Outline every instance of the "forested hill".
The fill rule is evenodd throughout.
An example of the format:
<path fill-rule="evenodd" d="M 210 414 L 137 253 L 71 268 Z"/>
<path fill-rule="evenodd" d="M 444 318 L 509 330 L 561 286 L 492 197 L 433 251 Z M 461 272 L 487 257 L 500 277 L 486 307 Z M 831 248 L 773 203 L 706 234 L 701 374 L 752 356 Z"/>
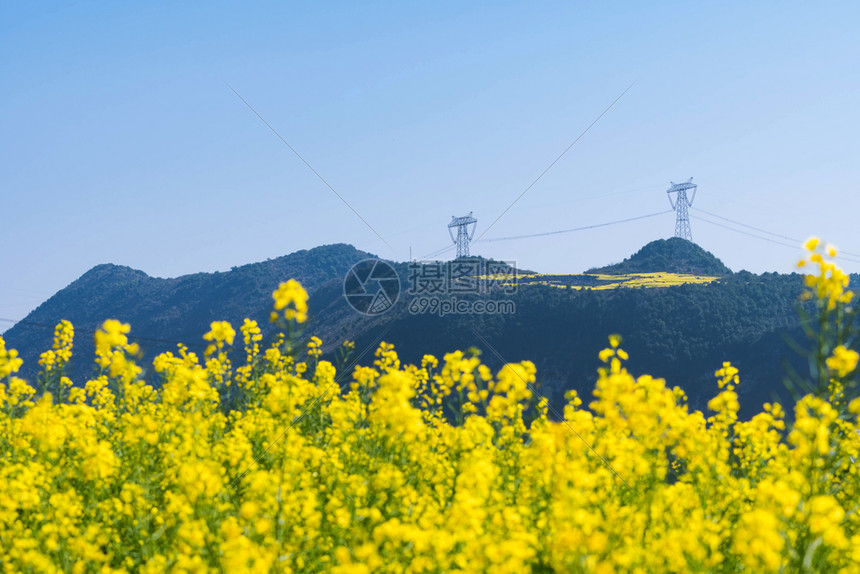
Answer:
<path fill-rule="evenodd" d="M 727 267 L 715 256 L 694 243 L 681 238 L 674 237 L 667 239 L 661 239 L 650 242 L 633 255 L 620 263 L 590 270 L 587 273 L 620 274 L 666 272 L 710 276 L 724 276 L 730 274 L 731 270 Z"/>
<path fill-rule="evenodd" d="M 346 338 L 355 340 L 359 349 L 372 348 L 378 338 L 394 343 L 402 359 L 417 364 L 426 353 L 440 357 L 455 349 L 480 348 L 483 361 L 496 369 L 504 362 L 531 360 L 536 364 L 542 393 L 550 398 L 551 404 L 560 408 L 565 390 L 577 389 L 586 404 L 590 402 L 601 350 L 606 347 L 609 334 L 621 334 L 630 357 L 628 367 L 634 373 L 666 378 L 670 386 L 679 386 L 689 394 L 691 406 L 703 410 L 718 390 L 713 373 L 727 360 L 741 368 L 741 414 L 760 411 L 762 403 L 777 398 L 787 405 L 792 401 L 783 384 L 787 365 L 802 373 L 806 367 L 806 359 L 791 348 L 788 339 L 805 344 L 797 312 L 798 299 L 804 288 L 801 276 L 739 272 L 709 284 L 689 284 L 669 287 L 581 290 L 536 284 L 521 285 L 515 293 L 489 295 L 495 301 L 511 301 L 516 305 L 514 314 L 449 314 L 411 312 L 421 308 L 416 297 L 407 297 L 390 312 L 378 317 L 360 317 L 350 312 L 335 284 L 322 287 L 311 298 L 311 307 L 323 310 L 312 329 L 332 344 Z M 463 301 L 479 297 L 459 296 Z M 370 355 L 362 363 L 371 363 Z"/>
<path fill-rule="evenodd" d="M 688 241 L 671 239 L 652 242 L 622 263 L 595 271 L 602 273 L 692 273 L 720 278 L 706 284 L 595 289 L 524 282 L 515 289 L 498 289 L 485 294 L 455 296 L 464 301 L 513 302 L 514 311 L 444 314 L 421 306 L 423 294 L 409 294 L 410 276 L 416 270 L 407 263 L 395 264 L 403 288 L 394 308 L 376 317 L 358 314 L 345 302 L 343 278 L 354 263 L 372 256 L 347 245 L 325 246 L 221 273 L 202 273 L 170 279 L 153 278 L 140 271 L 114 265 L 99 265 L 59 292 L 4 335 L 9 347 L 18 349 L 25 360 L 24 377 L 34 380 L 39 353 L 51 347 L 52 326 L 62 319 L 70 319 L 76 327 L 75 352 L 69 373 L 78 385 L 93 374 L 93 333 L 107 317 L 132 324 L 131 337 L 143 348 L 142 366 L 147 366 L 158 352 L 176 349 L 177 340 L 202 353 L 203 336 L 212 320 L 229 320 L 237 330 L 245 317 L 258 320 L 268 335 L 272 291 L 285 279 L 296 278 L 309 290 L 311 318 L 305 325 L 305 335 L 320 335 L 327 353 L 346 339 L 355 341 L 361 365 L 372 365 L 373 351 L 379 340 L 393 343 L 404 361 L 418 363 L 424 354 L 442 355 L 453 350 L 481 349 L 483 360 L 495 369 L 504 363 L 531 359 L 537 366 L 541 390 L 559 408 L 565 390 L 576 389 L 588 403 L 599 363 L 597 356 L 611 333 L 622 334 L 631 372 L 661 377 L 687 391 L 692 407 L 705 410 L 707 402 L 717 391 L 713 373 L 728 359 L 741 368 L 741 413 L 754 412 L 776 395 L 789 402 L 784 389 L 785 363 L 803 373 L 806 360 L 790 348 L 787 338 L 803 343 L 796 306 L 804 285 L 800 275 L 731 273 L 718 259 Z M 239 335 L 234 347 L 242 348 Z M 240 351 L 233 358 L 241 362 Z"/>
<path fill-rule="evenodd" d="M 310 293 L 334 278 L 342 278 L 354 263 L 375 256 L 345 244 L 335 244 L 304 250 L 266 261 L 235 267 L 227 272 L 201 273 L 166 279 L 151 277 L 142 271 L 123 266 L 107 264 L 96 266 L 46 301 L 3 335 L 9 347 L 18 349 L 25 361 L 24 374 L 31 379 L 40 353 L 51 347 L 53 327 L 60 319 L 70 320 L 75 327 L 75 358 L 70 366 L 73 380 L 77 381 L 92 374 L 93 356 L 93 334 L 105 319 L 112 318 L 131 324 L 133 340 L 138 342 L 144 351 L 144 363 L 163 350 L 175 350 L 177 340 L 187 344 L 191 350 L 201 351 L 203 347 L 202 335 L 209 330 L 209 324 L 216 320 L 229 320 L 237 330 L 246 316 L 265 323 L 272 306 L 272 293 L 281 281 L 291 278 L 299 280 Z"/>

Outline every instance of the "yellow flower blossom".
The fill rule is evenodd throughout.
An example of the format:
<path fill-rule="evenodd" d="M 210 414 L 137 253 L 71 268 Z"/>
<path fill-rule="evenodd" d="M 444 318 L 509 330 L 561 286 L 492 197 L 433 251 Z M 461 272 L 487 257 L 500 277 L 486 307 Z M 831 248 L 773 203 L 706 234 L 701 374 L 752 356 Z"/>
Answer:
<path fill-rule="evenodd" d="M 207 341 L 223 342 L 227 345 L 232 345 L 236 333 L 228 321 L 216 321 L 211 323 L 210 331 L 205 334 L 203 338 Z"/>
<path fill-rule="evenodd" d="M 860 356 L 856 351 L 848 349 L 844 345 L 839 345 L 834 350 L 832 356 L 826 359 L 827 367 L 834 372 L 840 377 L 844 377 L 856 368 Z"/>
<path fill-rule="evenodd" d="M 280 284 L 278 288 L 273 293 L 274 302 L 274 307 L 276 311 L 284 310 L 284 319 L 290 320 L 294 320 L 298 323 L 304 323 L 307 319 L 308 305 L 307 307 L 308 294 L 300 284 L 292 278 L 288 281 Z"/>
<path fill-rule="evenodd" d="M 309 357 L 316 358 L 320 357 L 322 354 L 321 346 L 322 342 L 318 337 L 312 336 L 310 341 L 307 344 L 307 352 Z"/>
<path fill-rule="evenodd" d="M 716 371 L 710 417 L 689 406 L 683 391 L 658 378 L 629 373 L 620 337 L 614 334 L 603 351 L 590 406 L 571 389 L 556 413 L 553 396 L 539 396 L 537 368 L 532 362 L 511 363 L 495 372 L 472 351 L 423 356 L 419 365 L 405 364 L 391 343 L 380 343 L 370 364 L 356 366 L 342 388 L 333 364 L 319 359 L 322 340 L 314 337 L 303 347 L 294 332 L 276 334 L 266 350 L 258 323 L 246 319 L 241 328 L 247 360 L 233 371 L 225 350 L 237 334 L 228 323 L 214 322 L 205 337 L 215 348 L 202 359 L 183 346 L 153 358 L 154 385 L 147 384 L 128 338 L 130 326 L 108 320 L 96 335 L 97 374 L 77 387 L 56 369 L 71 355 L 71 324 L 57 326 L 55 346 L 42 355 L 43 365 L 69 393 L 64 402 L 16 377 L 22 361 L 0 341 L 0 562 L 7 571 L 56 572 L 504 572 L 730 572 L 855 571 L 860 557 L 860 426 L 860 397 L 848 401 L 848 411 L 826 397 L 809 395 L 797 401 L 792 418 L 779 403 L 767 403 L 747 420 L 740 420 L 739 370 L 727 361 Z M 275 294 L 278 317 L 297 320 L 308 312 L 302 286 L 287 282 Z M 836 346 L 826 366 L 848 393 L 858 357 L 851 349 Z M 824 254 L 814 251 L 807 261 L 832 273 Z M 825 310 L 832 294 L 829 287 L 814 293 Z"/>
<path fill-rule="evenodd" d="M 5 342 L 1 336 L 0 339 L 0 380 L 12 374 L 16 373 L 20 368 L 24 361 L 18 357 L 18 352 L 14 349 L 6 350 Z"/>

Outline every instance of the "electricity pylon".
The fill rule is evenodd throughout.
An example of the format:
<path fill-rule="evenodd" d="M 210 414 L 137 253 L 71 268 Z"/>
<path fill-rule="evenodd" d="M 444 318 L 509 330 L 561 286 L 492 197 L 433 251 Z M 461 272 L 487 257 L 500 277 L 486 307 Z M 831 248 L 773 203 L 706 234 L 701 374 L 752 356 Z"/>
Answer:
<path fill-rule="evenodd" d="M 678 184 L 671 182 L 671 187 L 666 191 L 672 208 L 676 213 L 676 223 L 674 236 L 682 238 L 692 242 L 692 237 L 689 218 L 688 207 L 692 206 L 693 201 L 697 190 L 697 185 L 692 183 L 692 177 L 686 182 Z M 687 198 L 687 191 L 693 189 L 692 197 Z M 676 199 L 673 203 L 671 193 L 677 193 Z"/>
<path fill-rule="evenodd" d="M 449 234 L 457 249 L 457 258 L 464 257 L 469 257 L 469 246 L 475 232 L 477 219 L 472 217 L 472 211 L 468 216 L 458 217 L 452 216 L 452 221 L 448 224 Z M 457 236 L 455 237 L 452 229 L 457 227 Z M 472 225 L 471 232 L 469 230 L 469 225 Z"/>

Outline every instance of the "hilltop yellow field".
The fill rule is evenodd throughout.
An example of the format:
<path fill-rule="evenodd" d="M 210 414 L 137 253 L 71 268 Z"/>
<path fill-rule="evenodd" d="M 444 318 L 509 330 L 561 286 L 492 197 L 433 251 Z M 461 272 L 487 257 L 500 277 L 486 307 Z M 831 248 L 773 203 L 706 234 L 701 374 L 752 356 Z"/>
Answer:
<path fill-rule="evenodd" d="M 614 275 L 608 274 L 578 274 L 562 275 L 540 274 L 523 274 L 516 277 L 516 285 L 546 285 L 561 288 L 601 290 L 624 288 L 647 288 L 666 287 L 685 284 L 705 284 L 717 281 L 720 277 L 694 275 L 663 272 L 653 273 L 635 273 Z M 512 277 L 499 275 L 489 275 L 478 278 L 496 282 L 503 286 L 513 286 L 514 282 L 505 282 Z"/>
<path fill-rule="evenodd" d="M 830 349 L 822 366 L 828 384 L 823 397 L 811 393 L 796 404 L 794 426 L 787 430 L 782 406 L 768 403 L 750 421 L 738 421 L 740 373 L 728 362 L 719 367 L 708 414 L 688 409 L 683 392 L 649 376 L 635 377 L 625 369 L 620 337 L 611 336 L 589 408 L 572 392 L 561 412 L 549 413 L 546 401 L 534 395 L 535 367 L 529 361 L 505 366 L 495 374 L 476 357 L 455 351 L 438 360 L 428 354 L 419 365 L 403 365 L 391 345 L 381 343 L 371 365 L 357 367 L 343 383 L 334 364 L 320 359 L 320 339 L 301 340 L 296 333 L 307 316 L 307 293 L 293 280 L 275 291 L 273 317 L 286 331 L 264 350 L 259 325 L 247 319 L 240 329 L 246 357 L 234 368 L 226 354 L 238 334 L 228 322 L 215 322 L 204 338 L 210 345 L 202 358 L 182 347 L 153 360 L 160 388 L 144 383 L 127 325 L 108 320 L 96 336 L 97 376 L 78 388 L 62 374 L 72 352 L 73 326 L 65 321 L 57 327 L 54 347 L 42 355 L 39 391 L 16 376 L 22 360 L 0 340 L 0 564 L 9 572 L 497 572 L 860 572 L 860 400 L 843 396 L 857 369 L 858 353 L 841 345 Z M 807 281 L 824 319 L 833 320 L 852 301 L 846 276 L 815 249 L 807 261 L 820 267 Z"/>

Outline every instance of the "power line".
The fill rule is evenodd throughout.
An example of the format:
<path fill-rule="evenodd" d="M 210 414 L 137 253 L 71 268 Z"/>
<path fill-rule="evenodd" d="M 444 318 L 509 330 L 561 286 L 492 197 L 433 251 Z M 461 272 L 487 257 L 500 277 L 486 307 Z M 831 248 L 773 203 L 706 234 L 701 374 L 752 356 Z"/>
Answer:
<path fill-rule="evenodd" d="M 775 233 L 753 226 L 736 221 L 704 210 L 700 208 L 693 208 L 697 211 L 699 211 L 708 215 L 734 224 L 776 237 L 794 242 L 797 244 L 802 244 L 803 240 Z M 856 257 L 860 257 L 860 254 L 840 250 L 840 254 Z"/>
<path fill-rule="evenodd" d="M 664 211 L 613 221 L 567 229 L 515 236 L 482 239 L 483 242 L 494 242 L 547 236 L 587 230 L 640 220 L 670 213 L 673 210 L 666 210 Z M 421 257 L 422 260 L 442 254 L 454 248 L 450 245 L 446 247 L 427 254 Z"/>
<path fill-rule="evenodd" d="M 763 229 L 739 222 L 730 219 L 707 211 L 697 207 L 693 210 L 699 211 L 713 217 L 747 228 L 779 238 L 784 239 L 800 244 L 803 242 L 795 238 L 771 232 Z"/>
<path fill-rule="evenodd" d="M 423 260 L 440 255 L 454 249 L 456 247 L 453 245 L 449 245 L 445 247 L 432 252 L 427 254 L 420 257 L 419 260 Z"/>
<path fill-rule="evenodd" d="M 671 213 L 672 209 L 664 211 L 603 223 L 560 230 L 515 236 L 482 239 L 483 242 L 492 242 L 530 238 L 554 235 L 586 230 L 614 225 L 643 219 Z M 430 253 L 419 258 L 424 259 L 440 255 L 454 248 L 450 244 L 449 246 Z"/>
<path fill-rule="evenodd" d="M 224 81 L 225 85 L 258 117 L 269 130 L 273 132 L 300 161 L 327 187 L 333 192 L 335 196 L 355 214 L 381 241 L 393 251 L 393 247 L 364 219 L 352 205 L 345 200 L 342 195 L 335 190 L 298 152 L 295 148 L 286 141 L 229 83 Z"/>
<path fill-rule="evenodd" d="M 799 251 L 801 242 L 799 241 L 795 243 L 791 244 L 741 230 L 733 228 L 723 224 L 709 220 L 700 216 L 692 215 L 690 216 L 696 219 L 737 233 L 743 234 L 758 239 L 779 245 L 791 248 Z M 860 263 L 860 260 L 849 257 L 840 257 L 844 260 L 855 263 Z"/>
<path fill-rule="evenodd" d="M 694 219 L 708 223 L 734 232 L 743 234 L 748 236 L 795 249 L 799 249 L 801 244 L 797 243 L 791 244 L 769 238 L 733 228 L 726 225 L 709 220 L 700 216 L 692 215 Z"/>
<path fill-rule="evenodd" d="M 614 225 L 657 216 L 672 213 L 672 209 L 663 211 L 635 217 L 597 224 L 548 232 L 544 232 L 532 234 L 494 238 L 483 239 L 482 241 L 490 242 L 512 240 L 529 238 L 546 236 L 573 232 Z"/>
<path fill-rule="evenodd" d="M 496 218 L 478 238 L 479 241 L 486 232 L 490 230 L 532 187 L 537 184 L 540 180 L 557 162 L 561 160 L 564 155 L 581 140 L 600 119 L 613 108 L 616 103 L 632 88 L 635 83 L 634 81 L 577 137 L 536 179 Z"/>
<path fill-rule="evenodd" d="M 696 208 L 695 210 L 740 226 L 748 228 L 780 239 L 784 239 L 793 242 L 790 243 L 738 229 L 692 214 L 691 217 L 718 227 L 754 238 L 797 250 L 803 242 L 791 237 L 775 233 L 739 222 Z M 480 239 L 479 241 L 490 242 L 525 239 L 580 231 L 619 224 L 654 217 L 672 212 L 672 209 L 659 212 L 608 222 L 561 230 L 495 238 Z M 440 249 L 423 256 L 419 259 L 426 259 L 440 255 L 453 249 L 453 244 Z M 845 251 L 841 251 L 841 258 L 849 262 L 860 263 L 860 260 L 852 258 L 857 254 Z"/>

